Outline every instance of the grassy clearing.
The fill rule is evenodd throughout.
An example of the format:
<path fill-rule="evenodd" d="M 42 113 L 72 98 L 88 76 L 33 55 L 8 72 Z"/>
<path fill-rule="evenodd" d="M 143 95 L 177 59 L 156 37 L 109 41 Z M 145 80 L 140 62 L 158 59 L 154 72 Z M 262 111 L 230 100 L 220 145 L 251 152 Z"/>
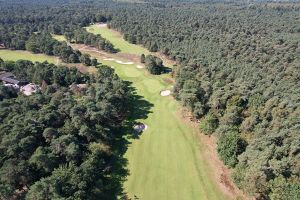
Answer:
<path fill-rule="evenodd" d="M 22 51 L 6 50 L 0 50 L 0 58 L 4 59 L 2 60 L 16 61 L 21 59 L 25 60 L 29 60 L 33 62 L 42 62 L 47 61 L 51 63 L 55 63 L 55 65 L 58 61 L 58 59 L 57 58 L 53 56 L 49 56 L 42 54 L 34 54 L 30 52 L 26 51 Z"/>
<path fill-rule="evenodd" d="M 196 138 L 197 131 L 182 121 L 179 116 L 178 112 L 180 105 L 170 97 L 163 97 L 159 95 L 159 91 L 166 89 L 171 89 L 171 84 L 162 80 L 170 75 L 154 76 L 150 75 L 143 69 L 137 69 L 136 64 L 130 65 L 122 65 L 112 61 L 104 61 L 98 56 L 102 63 L 114 67 L 117 73 L 121 78 L 132 82 L 134 87 L 137 89 L 137 93 L 153 104 L 152 113 L 148 115 L 147 119 L 140 120 L 148 125 L 148 129 L 141 135 L 139 139 L 132 140 L 125 156 L 128 158 L 130 174 L 125 184 L 125 188 L 131 198 L 135 195 L 139 198 L 145 200 L 160 200 L 173 199 L 184 200 L 205 199 L 209 200 L 220 199 L 228 199 L 221 191 L 213 179 L 212 171 L 204 156 L 205 147 Z M 95 33 L 99 33 L 121 49 L 127 52 L 139 54 L 142 52 L 141 47 L 135 45 L 131 45 L 122 39 L 116 36 L 115 32 L 105 28 L 100 28 L 92 26 L 87 29 Z M 86 52 L 97 58 L 97 52 Z"/>
<path fill-rule="evenodd" d="M 65 37 L 62 35 L 58 35 L 52 34 L 52 37 L 57 40 L 61 42 L 63 41 L 67 41 Z"/>
<path fill-rule="evenodd" d="M 146 49 L 142 47 L 137 45 L 131 44 L 125 41 L 120 34 L 120 33 L 117 32 L 107 28 L 99 28 L 97 24 L 96 24 L 86 28 L 88 32 L 90 32 L 96 34 L 101 34 L 102 37 L 106 38 L 110 39 L 109 40 L 116 48 L 120 49 L 122 53 L 127 53 L 139 55 L 144 54 L 149 54 L 149 51 Z"/>

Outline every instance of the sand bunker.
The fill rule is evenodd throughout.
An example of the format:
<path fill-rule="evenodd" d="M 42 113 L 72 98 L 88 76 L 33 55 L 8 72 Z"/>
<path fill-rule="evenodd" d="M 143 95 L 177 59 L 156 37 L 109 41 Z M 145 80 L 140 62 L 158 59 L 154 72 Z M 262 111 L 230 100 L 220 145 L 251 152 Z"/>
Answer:
<path fill-rule="evenodd" d="M 101 23 L 97 25 L 99 26 L 97 27 L 105 28 L 103 27 L 107 27 L 107 24 L 103 23 Z"/>
<path fill-rule="evenodd" d="M 114 61 L 116 59 L 110 58 L 106 58 L 102 60 L 109 61 Z"/>
<path fill-rule="evenodd" d="M 118 60 L 116 60 L 117 63 L 122 64 L 128 65 L 133 64 L 135 63 L 131 62 L 125 62 Z"/>
<path fill-rule="evenodd" d="M 135 125 L 134 124 L 133 128 L 135 131 L 140 132 L 141 132 L 147 129 L 148 127 L 148 126 L 142 123 L 139 123 Z"/>
<path fill-rule="evenodd" d="M 160 95 L 163 96 L 168 96 L 172 93 L 171 92 L 170 90 L 164 90 L 160 92 Z"/>
<path fill-rule="evenodd" d="M 135 66 L 139 69 L 141 69 L 145 67 L 141 65 L 140 65 Z"/>

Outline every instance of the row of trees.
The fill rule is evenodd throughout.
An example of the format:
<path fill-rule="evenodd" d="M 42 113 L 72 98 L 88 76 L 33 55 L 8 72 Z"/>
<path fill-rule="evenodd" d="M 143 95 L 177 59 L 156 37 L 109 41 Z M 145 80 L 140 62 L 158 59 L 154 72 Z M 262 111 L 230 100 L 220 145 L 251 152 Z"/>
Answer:
<path fill-rule="evenodd" d="M 81 54 L 81 52 L 77 50 L 73 50 L 66 42 L 60 42 L 52 38 L 51 34 L 47 33 L 38 33 L 30 36 L 28 40 L 25 43 L 25 49 L 34 53 L 43 53 L 47 55 L 52 55 L 57 56 L 67 63 L 78 63 L 80 62 L 88 66 L 91 65 L 97 65 L 97 61 L 95 58 L 91 59 L 89 55 L 85 54 Z"/>
<path fill-rule="evenodd" d="M 122 194 L 122 184 L 128 172 L 124 169 L 126 163 L 119 150 L 123 148 L 123 123 L 127 118 L 129 111 L 129 103 L 131 96 L 131 91 L 125 82 L 121 81 L 111 68 L 102 65 L 95 75 L 82 74 L 74 68 L 58 67 L 52 64 L 44 63 L 32 63 L 28 61 L 6 62 L 0 61 L 0 69 L 13 72 L 17 76 L 43 86 L 41 91 L 29 97 L 20 95 L 1 84 L 0 89 L 0 176 L 0 199 L 26 199 L 30 200 L 59 199 L 115 199 Z M 79 83 L 87 86 L 74 91 L 74 85 Z"/>
<path fill-rule="evenodd" d="M 93 34 L 88 32 L 84 29 L 79 29 L 72 32 L 67 32 L 64 34 L 68 41 L 73 42 L 79 44 L 83 44 L 91 46 L 100 49 L 98 50 L 103 50 L 110 53 L 117 53 L 118 51 L 118 50 L 114 48 L 113 44 L 111 43 L 107 40 L 102 37 L 101 36 L 100 34 L 96 35 Z"/>

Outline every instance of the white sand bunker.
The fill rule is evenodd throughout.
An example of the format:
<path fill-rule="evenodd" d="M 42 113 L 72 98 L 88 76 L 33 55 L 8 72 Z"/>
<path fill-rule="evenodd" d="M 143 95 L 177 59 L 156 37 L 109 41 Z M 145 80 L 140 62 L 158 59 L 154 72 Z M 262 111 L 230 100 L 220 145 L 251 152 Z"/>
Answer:
<path fill-rule="evenodd" d="M 163 96 L 168 96 L 172 93 L 171 92 L 170 90 L 164 90 L 160 92 L 160 95 Z"/>
<path fill-rule="evenodd" d="M 141 65 L 140 65 L 135 66 L 139 69 L 141 69 L 145 67 Z"/>
<path fill-rule="evenodd" d="M 128 65 L 133 64 L 135 63 L 131 62 L 125 62 L 118 60 L 116 60 L 117 63 L 122 64 Z"/>
<path fill-rule="evenodd" d="M 116 59 L 110 58 L 106 58 L 102 60 L 109 61 L 114 61 Z"/>
<path fill-rule="evenodd" d="M 107 27 L 107 24 L 103 23 L 101 23 L 97 25 L 99 26 L 97 27 L 105 28 L 103 27 Z"/>
<path fill-rule="evenodd" d="M 133 126 L 133 129 L 138 132 L 141 132 L 147 129 L 148 127 L 148 126 L 142 123 L 137 123 L 137 124 Z"/>

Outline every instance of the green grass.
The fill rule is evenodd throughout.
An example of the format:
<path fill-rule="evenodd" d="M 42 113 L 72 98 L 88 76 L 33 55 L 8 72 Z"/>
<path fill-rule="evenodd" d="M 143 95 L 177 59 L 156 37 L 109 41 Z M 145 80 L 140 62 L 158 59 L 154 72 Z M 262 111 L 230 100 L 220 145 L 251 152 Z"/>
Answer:
<path fill-rule="evenodd" d="M 52 34 L 52 37 L 57 40 L 61 42 L 63 41 L 67 41 L 64 35 L 58 35 Z"/>
<path fill-rule="evenodd" d="M 143 54 L 149 54 L 149 51 L 146 49 L 142 47 L 137 45 L 131 44 L 125 41 L 120 34 L 111 30 L 107 28 L 99 28 L 96 24 L 88 27 L 86 27 L 87 31 L 96 34 L 100 34 L 101 36 L 105 38 L 109 38 L 109 40 L 115 47 L 116 48 L 120 49 L 122 53 L 128 53 L 140 55 Z"/>
<path fill-rule="evenodd" d="M 33 62 L 42 62 L 47 61 L 51 63 L 57 63 L 57 58 L 52 56 L 48 56 L 43 54 L 34 54 L 30 52 L 26 51 L 5 50 L 4 50 L 0 50 L 0 58 L 4 59 L 2 60 L 16 61 L 21 59 L 25 60 L 29 60 Z"/>
<path fill-rule="evenodd" d="M 128 167 L 130 171 L 130 175 L 124 186 L 126 190 L 131 198 L 135 195 L 142 200 L 198 200 L 205 199 L 209 200 L 220 199 L 227 199 L 214 181 L 212 172 L 209 165 L 203 155 L 204 150 L 196 135 L 195 130 L 180 119 L 178 112 L 180 106 L 175 100 L 170 97 L 164 97 L 160 96 L 159 91 L 165 89 L 170 89 L 171 85 L 162 80 L 164 77 L 168 77 L 169 75 L 156 76 L 150 75 L 143 69 L 137 69 L 135 65 L 122 65 L 112 61 L 101 61 L 102 63 L 114 67 L 117 73 L 121 78 L 132 82 L 134 87 L 137 89 L 137 93 L 153 104 L 152 113 L 148 115 L 147 119 L 141 121 L 148 125 L 148 129 L 144 131 L 139 139 L 133 139 L 125 155 L 129 162 Z M 101 33 L 101 35 L 111 41 L 125 52 L 129 52 L 139 54 L 144 51 L 138 46 L 132 45 L 120 38 L 116 37 L 114 32 L 106 28 L 100 28 L 93 26 L 88 28 L 90 31 L 93 27 L 93 33 Z M 90 53 L 92 56 L 97 57 L 96 53 Z"/>

